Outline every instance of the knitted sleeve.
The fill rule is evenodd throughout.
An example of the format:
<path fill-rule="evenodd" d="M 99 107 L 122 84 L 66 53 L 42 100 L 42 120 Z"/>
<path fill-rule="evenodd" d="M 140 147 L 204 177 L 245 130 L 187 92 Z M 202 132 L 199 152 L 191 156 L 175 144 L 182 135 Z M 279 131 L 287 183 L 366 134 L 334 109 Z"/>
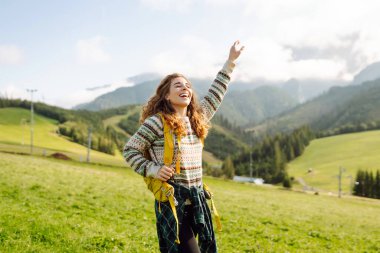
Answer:
<path fill-rule="evenodd" d="M 218 73 L 216 77 L 206 95 L 201 101 L 201 106 L 205 115 L 208 120 L 211 120 L 221 103 L 227 90 L 228 84 L 230 80 L 230 76 L 235 66 L 234 62 L 227 61 L 224 65 L 222 69 Z"/>
<path fill-rule="evenodd" d="M 123 156 L 127 163 L 139 174 L 146 177 L 156 177 L 158 171 L 161 167 L 161 165 L 156 164 L 145 156 L 143 155 L 148 153 L 148 149 L 152 146 L 152 144 L 159 136 L 163 136 L 163 125 L 161 119 L 157 114 L 146 119 L 137 131 L 129 140 L 126 144 L 123 150 Z"/>

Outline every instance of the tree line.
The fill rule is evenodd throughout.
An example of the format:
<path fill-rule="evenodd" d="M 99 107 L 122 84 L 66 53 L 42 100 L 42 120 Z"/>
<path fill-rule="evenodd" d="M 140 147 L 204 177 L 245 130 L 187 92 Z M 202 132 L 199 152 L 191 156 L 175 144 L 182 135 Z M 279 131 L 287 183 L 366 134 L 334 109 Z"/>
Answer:
<path fill-rule="evenodd" d="M 117 125 L 126 132 L 131 135 L 132 135 L 137 131 L 140 126 L 139 120 L 140 118 L 140 112 L 137 112 L 131 115 L 127 118 L 122 119 Z"/>
<path fill-rule="evenodd" d="M 252 163 L 252 176 L 263 178 L 267 183 L 276 184 L 281 183 L 287 187 L 291 187 L 291 181 L 286 170 L 286 164 L 302 154 L 311 141 L 315 136 L 311 129 L 307 126 L 302 127 L 297 129 L 290 134 L 286 134 L 280 133 L 272 137 L 266 136 L 260 141 L 255 143 L 252 148 L 232 157 L 233 165 L 235 170 L 235 174 L 241 176 L 250 176 L 251 173 L 250 168 L 250 163 Z"/>
<path fill-rule="evenodd" d="M 357 173 L 354 187 L 353 192 L 354 195 L 359 196 L 380 199 L 380 170 L 377 170 L 375 174 L 371 171 L 358 170 Z"/>
<path fill-rule="evenodd" d="M 337 135 L 349 133 L 361 132 L 365 131 L 376 130 L 380 129 L 380 121 L 371 121 L 366 123 L 362 122 L 358 122 L 357 124 L 352 123 L 341 126 L 336 128 L 318 132 L 316 135 L 316 138 L 322 138 Z"/>

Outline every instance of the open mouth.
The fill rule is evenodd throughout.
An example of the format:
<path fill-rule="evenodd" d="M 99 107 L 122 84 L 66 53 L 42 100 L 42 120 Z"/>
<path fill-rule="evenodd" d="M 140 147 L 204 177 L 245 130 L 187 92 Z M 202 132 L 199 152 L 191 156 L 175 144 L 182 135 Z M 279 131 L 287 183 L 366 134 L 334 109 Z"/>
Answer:
<path fill-rule="evenodd" d="M 189 98 L 189 94 L 187 93 L 181 93 L 179 96 L 183 98 Z"/>

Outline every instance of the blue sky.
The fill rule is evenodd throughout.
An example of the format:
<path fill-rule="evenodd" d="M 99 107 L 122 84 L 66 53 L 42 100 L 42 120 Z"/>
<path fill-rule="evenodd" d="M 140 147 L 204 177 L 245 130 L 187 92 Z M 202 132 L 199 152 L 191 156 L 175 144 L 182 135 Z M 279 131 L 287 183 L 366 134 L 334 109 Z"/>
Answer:
<path fill-rule="evenodd" d="M 0 92 L 1 96 L 28 98 L 27 88 L 39 89 L 35 96 L 37 100 L 67 108 L 92 99 L 101 93 L 132 84 L 126 82 L 127 77 L 146 72 L 156 72 L 163 75 L 173 72 L 180 72 L 190 77 L 213 77 L 228 55 L 229 46 L 238 38 L 247 47 L 239 61 L 233 78 L 247 81 L 261 79 L 286 81 L 290 78 L 312 78 L 349 81 L 357 73 L 367 65 L 380 60 L 380 36 L 377 26 L 380 22 L 377 12 L 380 6 L 376 1 L 349 1 L 333 0 L 329 1 L 295 0 L 280 1 L 274 0 L 186 0 L 94 1 L 15 1 L 1 0 L 0 5 Z M 90 92 L 86 88 L 105 85 L 110 84 L 109 88 Z"/>

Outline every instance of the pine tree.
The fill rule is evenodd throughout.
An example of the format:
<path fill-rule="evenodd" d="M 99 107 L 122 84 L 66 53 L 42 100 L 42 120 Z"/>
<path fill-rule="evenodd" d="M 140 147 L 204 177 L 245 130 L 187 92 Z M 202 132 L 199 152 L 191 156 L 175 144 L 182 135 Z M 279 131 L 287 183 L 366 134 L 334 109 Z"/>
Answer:
<path fill-rule="evenodd" d="M 287 138 L 286 142 L 287 152 L 286 151 L 287 159 L 288 161 L 292 161 L 295 158 L 294 149 L 292 145 L 291 138 Z"/>
<path fill-rule="evenodd" d="M 369 197 L 370 195 L 370 175 L 368 171 L 365 171 L 364 174 L 364 195 L 365 197 Z"/>
<path fill-rule="evenodd" d="M 286 172 L 283 182 L 283 187 L 287 188 L 291 188 L 292 186 L 291 181 L 287 173 Z"/>
<path fill-rule="evenodd" d="M 365 179 L 365 173 L 366 172 L 362 171 L 361 170 L 359 183 L 360 185 L 360 196 L 365 196 L 365 186 L 366 188 Z"/>
<path fill-rule="evenodd" d="M 378 199 L 380 198 L 380 171 L 378 171 L 380 170 L 376 171 L 376 175 L 374 179 L 373 186 L 373 191 L 372 189 L 373 197 L 373 198 Z"/>
<path fill-rule="evenodd" d="M 280 147 L 279 141 L 275 141 L 274 146 L 274 172 L 273 174 L 275 178 L 275 182 L 273 183 L 277 183 L 282 182 L 285 176 L 284 170 L 285 166 L 284 155 Z"/>
<path fill-rule="evenodd" d="M 230 156 L 227 156 L 227 157 L 224 162 L 222 168 L 223 174 L 227 177 L 225 178 L 233 179 L 234 175 L 235 175 L 235 171 L 234 166 L 232 160 Z"/>
<path fill-rule="evenodd" d="M 369 177 L 368 192 L 368 197 L 373 198 L 374 196 L 374 190 L 375 186 L 374 185 L 375 182 L 372 170 L 371 172 L 368 172 Z"/>
<path fill-rule="evenodd" d="M 356 182 L 354 188 L 354 195 L 359 196 L 365 196 L 365 190 L 364 192 L 365 184 L 365 172 L 360 169 L 357 171 Z"/>
<path fill-rule="evenodd" d="M 378 199 L 380 199 L 380 170 L 377 170 L 376 174 L 375 183 L 375 187 L 374 185 L 375 191 L 375 195 L 374 197 Z"/>
<path fill-rule="evenodd" d="M 302 144 L 300 139 L 298 135 L 296 136 L 294 136 L 294 142 L 293 144 L 295 157 L 297 157 L 301 155 L 303 151 Z"/>
<path fill-rule="evenodd" d="M 361 170 L 358 170 L 356 174 L 354 187 L 353 190 L 353 195 L 360 196 L 361 196 L 360 187 L 360 176 Z"/>

